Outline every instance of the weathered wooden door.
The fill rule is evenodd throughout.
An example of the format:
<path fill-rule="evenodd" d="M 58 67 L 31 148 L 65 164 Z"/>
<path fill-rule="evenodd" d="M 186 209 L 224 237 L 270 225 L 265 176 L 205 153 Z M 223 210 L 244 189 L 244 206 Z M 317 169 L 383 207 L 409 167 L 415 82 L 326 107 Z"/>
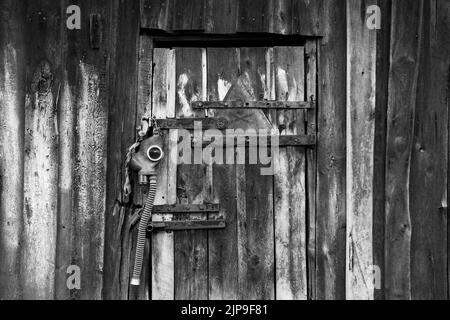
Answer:
<path fill-rule="evenodd" d="M 314 263 L 308 253 L 308 245 L 315 236 L 308 231 L 308 224 L 314 224 L 315 214 L 314 195 L 315 183 L 314 148 L 316 103 L 300 103 L 314 100 L 316 87 L 316 52 L 315 41 L 307 41 L 304 45 L 287 47 L 191 47 L 153 48 L 152 115 L 159 119 L 172 119 L 170 130 L 163 130 L 166 143 L 166 156 L 160 166 L 159 183 L 156 205 L 220 203 L 220 213 L 154 214 L 153 221 L 177 219 L 214 219 L 220 217 L 226 219 L 227 227 L 221 230 L 196 230 L 152 233 L 151 242 L 151 299 L 307 299 L 308 293 L 308 264 Z M 216 127 L 220 129 L 266 129 L 273 135 L 289 136 L 285 140 L 281 140 L 279 154 L 273 157 L 274 175 L 261 175 L 261 168 L 269 165 L 249 164 L 249 154 L 256 152 L 253 147 L 246 147 L 246 164 L 235 164 L 226 160 L 225 150 L 223 163 L 180 164 L 178 158 L 181 152 L 178 147 L 180 129 L 192 129 L 192 122 L 176 119 L 195 119 L 227 119 Z M 194 109 L 194 102 L 199 102 L 243 102 L 243 108 L 205 108 Z M 262 101 L 296 102 L 297 109 L 284 103 L 286 109 Z"/>

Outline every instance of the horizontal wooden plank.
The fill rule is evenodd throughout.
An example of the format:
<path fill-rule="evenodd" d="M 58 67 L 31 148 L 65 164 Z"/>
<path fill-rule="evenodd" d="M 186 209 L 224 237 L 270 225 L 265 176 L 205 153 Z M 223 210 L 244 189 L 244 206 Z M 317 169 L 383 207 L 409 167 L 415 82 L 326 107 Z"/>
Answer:
<path fill-rule="evenodd" d="M 165 213 L 169 214 L 184 213 L 198 213 L 202 212 L 206 213 L 219 212 L 220 208 L 220 204 L 216 203 L 217 204 L 187 204 L 165 205 L 159 205 L 153 207 L 153 213 L 165 214 Z"/>
<path fill-rule="evenodd" d="M 323 36 L 327 30 L 321 18 L 321 9 L 326 6 L 327 1 L 319 0 L 260 0 L 256 1 L 244 0 L 208 0 L 202 1 L 170 0 L 141 0 L 140 21 L 143 30 L 157 30 L 171 33 L 176 31 L 191 32 L 216 35 L 221 34 L 252 33 L 264 33 L 280 35 L 290 35 L 294 34 L 306 36 Z"/>
<path fill-rule="evenodd" d="M 309 109 L 314 108 L 315 103 L 312 101 L 248 101 L 237 100 L 233 101 L 216 101 L 212 102 L 204 101 L 198 101 L 193 103 L 192 106 L 195 109 L 237 109 L 241 108 L 250 109 Z"/>

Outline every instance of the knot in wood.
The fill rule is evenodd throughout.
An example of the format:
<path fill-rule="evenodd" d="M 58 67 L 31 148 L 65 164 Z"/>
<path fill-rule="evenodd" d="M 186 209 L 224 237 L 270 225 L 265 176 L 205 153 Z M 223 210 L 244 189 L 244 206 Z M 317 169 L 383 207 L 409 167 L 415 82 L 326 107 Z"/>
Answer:
<path fill-rule="evenodd" d="M 31 87 L 33 93 L 37 93 L 40 95 L 44 95 L 50 92 L 52 86 L 53 80 L 53 76 L 51 72 L 51 67 L 47 61 L 42 61 L 37 68 L 33 76 L 33 79 Z"/>

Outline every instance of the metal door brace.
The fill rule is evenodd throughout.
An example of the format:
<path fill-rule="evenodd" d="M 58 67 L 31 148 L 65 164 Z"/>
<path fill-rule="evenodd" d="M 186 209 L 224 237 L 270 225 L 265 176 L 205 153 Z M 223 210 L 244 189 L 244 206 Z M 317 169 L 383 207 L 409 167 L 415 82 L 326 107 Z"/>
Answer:
<path fill-rule="evenodd" d="M 198 230 L 211 230 L 224 229 L 226 226 L 226 221 L 223 219 L 218 219 L 214 220 L 192 220 L 158 221 L 153 221 L 148 224 L 147 231 L 147 237 L 150 237 L 152 232 L 161 231 L 169 232 L 175 231 Z"/>

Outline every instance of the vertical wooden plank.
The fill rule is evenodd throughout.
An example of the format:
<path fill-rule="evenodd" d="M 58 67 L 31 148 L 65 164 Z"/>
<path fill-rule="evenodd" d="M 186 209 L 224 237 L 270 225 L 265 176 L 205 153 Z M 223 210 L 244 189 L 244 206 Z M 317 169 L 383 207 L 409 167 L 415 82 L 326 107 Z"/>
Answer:
<path fill-rule="evenodd" d="M 121 207 L 119 218 L 123 216 L 123 222 L 118 224 L 118 226 L 122 225 L 122 228 L 117 230 L 120 231 L 121 249 L 119 258 L 120 260 L 119 286 L 118 291 L 119 296 L 118 299 L 123 300 L 129 300 L 129 294 L 130 282 L 133 266 L 132 254 L 133 248 L 133 234 L 132 230 L 136 225 L 139 221 L 139 213 L 141 212 L 134 207 Z"/>
<path fill-rule="evenodd" d="M 426 1 L 422 11 L 424 24 L 421 33 L 422 45 L 419 45 L 418 74 L 415 121 L 412 125 L 414 132 L 412 146 L 409 179 L 410 188 L 411 238 L 411 298 L 415 300 L 446 300 L 448 291 L 447 258 L 447 208 L 448 144 L 448 108 L 445 98 L 448 89 L 450 48 L 448 39 L 444 38 L 444 34 L 449 31 L 449 23 L 450 5 L 437 1 Z"/>
<path fill-rule="evenodd" d="M 207 232 L 203 230 L 180 231 L 174 235 L 175 249 L 175 299 L 207 299 L 208 295 L 207 269 Z M 202 99 L 203 85 L 202 66 L 202 48 L 176 48 L 177 97 L 176 112 L 177 117 L 185 118 L 201 116 L 203 112 L 193 111 L 190 103 Z M 205 198 L 205 180 L 207 167 L 201 164 L 193 165 L 181 163 L 178 167 L 177 180 L 177 198 L 179 203 L 188 203 L 197 204 L 209 200 Z M 182 215 L 176 217 L 179 219 L 206 219 L 205 213 L 195 215 Z"/>
<path fill-rule="evenodd" d="M 193 230 L 191 231 L 179 231 L 174 235 L 175 243 L 175 300 L 204 300 L 208 298 L 207 249 L 207 232 L 204 230 Z M 198 204 L 203 202 L 203 182 L 205 178 L 205 166 L 199 165 L 179 165 L 177 176 L 177 197 L 179 203 L 192 204 Z M 195 216 L 191 215 L 182 215 L 177 219 L 198 219 L 207 218 L 199 214 Z"/>
<path fill-rule="evenodd" d="M 25 12 L 24 2 L 6 1 L 1 1 L 0 7 L 0 70 L 0 200 L 0 300 L 13 299 L 18 299 L 22 297 L 20 279 L 20 251 L 22 247 L 21 236 L 23 229 L 23 196 L 24 134 L 24 114 L 23 110 L 24 98 L 25 68 L 22 63 L 24 59 L 23 52 L 24 46 L 23 31 Z"/>
<path fill-rule="evenodd" d="M 391 59 L 391 67 L 389 79 L 389 87 L 386 167 L 386 299 L 411 299 L 411 273 L 410 269 L 411 237 L 410 190 L 409 178 L 411 155 L 414 134 L 413 127 L 416 111 L 416 96 L 419 60 L 419 49 L 422 43 L 422 37 L 421 32 L 423 24 L 422 15 L 424 1 L 418 1 L 413 4 L 408 1 L 395 1 L 392 8 Z"/>
<path fill-rule="evenodd" d="M 375 1 L 364 1 L 348 0 L 347 5 L 347 198 L 347 237 L 346 298 L 352 300 L 372 300 L 374 296 L 373 259 L 372 239 L 373 231 L 373 192 L 374 158 L 374 143 L 376 76 L 376 31 L 366 28 L 366 16 L 361 14 L 369 6 L 375 4 Z"/>
<path fill-rule="evenodd" d="M 204 13 L 205 25 L 205 31 L 209 33 L 224 33 L 231 34 L 236 32 L 236 28 L 237 26 L 236 21 L 238 4 L 238 0 L 225 0 L 221 1 L 213 0 L 205 0 L 205 9 Z"/>
<path fill-rule="evenodd" d="M 57 232 L 56 259 L 55 298 L 61 300 L 66 300 L 70 298 L 70 292 L 67 287 L 67 283 L 62 280 L 67 278 L 67 270 L 71 262 L 72 234 L 72 212 L 73 190 L 73 167 L 72 162 L 74 154 L 74 144 L 73 133 L 75 114 L 74 98 L 69 83 L 67 74 L 65 72 L 62 85 L 58 90 L 60 91 L 60 102 L 58 106 L 59 116 L 59 124 L 58 128 L 59 136 L 59 171 L 58 178 L 59 182 L 58 201 Z"/>
<path fill-rule="evenodd" d="M 320 142 L 317 146 L 318 167 L 317 188 L 317 228 L 316 232 L 317 264 L 317 299 L 345 299 L 345 250 L 346 229 L 345 206 L 345 145 L 346 93 L 346 28 L 345 24 L 346 18 L 345 2 L 339 0 L 325 1 L 321 13 L 321 18 L 324 24 L 324 33 L 319 50 L 319 95 L 318 104 L 325 107 L 318 109 L 318 138 Z"/>
<path fill-rule="evenodd" d="M 260 176 L 262 166 L 256 165 L 245 165 L 245 216 L 241 213 L 238 217 L 240 226 L 246 225 L 245 229 L 240 234 L 243 238 L 239 238 L 239 258 L 245 265 L 244 273 L 239 270 L 239 281 L 241 285 L 246 290 L 241 292 L 242 298 L 253 300 L 270 300 L 275 298 L 274 269 L 274 253 L 273 204 L 273 176 Z"/>
<path fill-rule="evenodd" d="M 172 300 L 174 296 L 174 254 L 173 233 L 154 233 L 152 236 L 152 300 Z M 170 85 L 172 78 L 175 79 L 175 55 L 173 50 L 167 49 L 154 49 L 153 101 L 152 108 L 154 116 L 159 119 L 166 119 L 168 114 L 175 112 L 175 87 Z M 171 196 L 176 194 L 175 186 L 174 182 L 169 180 L 169 173 L 173 171 L 168 167 L 176 165 L 171 158 L 171 149 L 177 147 L 172 144 L 168 133 L 165 133 L 164 141 L 166 149 L 166 153 L 164 158 L 160 165 L 158 176 L 158 188 L 155 200 L 155 205 L 170 204 L 174 204 L 176 201 L 175 197 Z M 172 215 L 162 215 L 154 214 L 151 221 L 167 221 L 172 219 Z M 170 175 L 176 177 L 176 166 L 175 169 L 175 175 Z M 170 100 L 168 96 L 174 96 Z M 169 105 L 169 101 L 174 102 Z"/>
<path fill-rule="evenodd" d="M 205 25 L 204 16 L 205 2 L 203 1 L 177 0 L 173 0 L 172 27 L 173 31 L 184 30 L 190 31 L 197 30 L 205 30 Z"/>
<path fill-rule="evenodd" d="M 145 115 L 148 116 L 152 115 L 152 110 L 153 70 L 153 41 L 148 35 L 144 35 L 140 37 L 139 51 L 138 74 L 138 107 L 137 107 L 140 112 L 137 116 L 141 117 Z M 140 121 L 139 117 L 136 121 Z"/>
<path fill-rule="evenodd" d="M 238 275 L 236 271 L 238 266 L 237 241 L 236 210 L 235 190 L 236 172 L 235 166 L 229 165 L 214 165 L 214 188 L 215 202 L 221 203 L 221 212 L 217 215 L 210 215 L 210 219 L 218 218 L 222 217 L 226 219 L 227 229 L 209 232 L 208 244 L 209 254 L 209 299 L 214 300 L 231 300 L 238 299 L 239 295 L 238 288 Z"/>
<path fill-rule="evenodd" d="M 386 133 L 388 96 L 390 45 L 391 0 L 381 0 L 379 3 L 382 15 L 381 16 L 382 28 L 377 31 L 377 45 L 376 96 L 375 119 L 374 164 L 373 192 L 374 196 L 373 213 L 373 251 L 374 265 L 380 269 L 381 275 L 381 288 L 375 290 L 374 297 L 375 300 L 384 300 L 385 249 L 385 179 L 386 159 L 385 155 L 386 151 Z"/>
<path fill-rule="evenodd" d="M 61 33 L 61 40 L 62 80 L 58 85 L 59 98 L 58 113 L 59 151 L 58 168 L 59 166 L 58 178 L 59 182 L 58 195 L 57 231 L 55 275 L 55 299 L 63 300 L 67 300 L 71 298 L 71 292 L 67 286 L 67 268 L 73 264 L 72 257 L 73 249 L 74 245 L 73 240 L 74 229 L 73 220 L 73 213 L 74 167 L 73 163 L 75 143 L 74 138 L 74 132 L 76 117 L 76 108 L 78 92 L 77 88 L 78 82 L 78 65 L 68 62 L 75 56 L 78 51 L 75 47 L 80 43 L 74 40 L 72 32 Z M 65 4 L 63 1 L 62 8 Z"/>
<path fill-rule="evenodd" d="M 110 49 L 109 43 L 110 35 L 110 29 L 109 8 L 106 1 L 96 0 L 82 5 L 83 9 L 92 14 L 100 14 L 103 33 L 103 40 L 98 43 L 98 49 L 92 49 L 89 45 L 89 35 L 85 33 L 74 32 L 73 35 L 80 45 L 74 55 L 80 62 L 77 67 L 77 83 L 78 95 L 76 112 L 75 133 L 74 182 L 75 188 L 73 210 L 75 228 L 74 233 L 73 263 L 79 266 L 82 272 L 81 283 L 81 290 L 73 293 L 73 298 L 86 299 L 101 299 L 103 278 L 104 258 L 104 246 L 106 198 L 106 162 L 109 89 L 109 69 L 108 60 Z M 82 15 L 82 25 L 89 25 L 89 15 Z"/>
<path fill-rule="evenodd" d="M 307 236 L 308 256 L 307 260 L 308 278 L 308 299 L 316 299 L 316 205 L 316 194 L 317 176 L 316 172 L 317 164 L 317 157 L 316 148 L 306 150 L 306 170 L 307 174 L 306 178 L 307 192 Z M 317 101 L 317 40 L 308 40 L 305 45 L 305 66 L 306 80 L 305 101 Z M 317 134 L 317 110 L 318 106 L 316 102 L 314 110 L 308 111 L 307 116 L 308 121 L 306 131 L 309 134 Z"/>
<path fill-rule="evenodd" d="M 249 165 L 247 153 L 245 165 L 239 164 L 236 170 L 237 179 L 238 225 L 239 282 L 240 299 L 275 299 L 274 261 L 274 235 L 273 202 L 273 177 L 261 175 L 261 165 Z M 254 99 L 264 96 L 266 67 L 265 59 L 267 48 L 240 48 L 240 74 L 245 76 L 245 81 L 248 95 Z M 260 128 L 261 123 L 253 122 L 245 124 L 241 129 Z M 248 148 L 246 153 L 257 152 L 254 148 Z M 264 129 L 272 129 L 269 123 Z M 250 111 L 255 114 L 261 111 Z"/>
<path fill-rule="evenodd" d="M 307 298 L 306 242 L 306 219 L 305 215 L 306 203 L 305 166 L 305 152 L 297 147 L 285 147 L 280 149 L 278 157 L 275 161 L 274 192 L 275 240 L 276 298 L 282 300 L 303 300 Z M 276 93 L 275 97 L 277 101 L 296 101 L 303 100 L 305 95 L 304 47 L 274 47 L 274 74 Z M 280 135 L 305 134 L 305 121 L 302 111 L 290 111 L 277 111 L 276 123 L 279 129 Z"/>
<path fill-rule="evenodd" d="M 245 164 L 236 164 L 236 201 L 237 223 L 237 231 L 238 253 L 238 287 L 239 299 L 247 298 L 247 284 L 245 281 L 246 276 L 248 272 L 248 266 L 247 259 L 244 259 L 245 249 L 247 246 L 247 239 L 246 234 L 247 234 L 246 213 L 246 196 L 245 183 L 246 179 L 245 172 Z"/>
<path fill-rule="evenodd" d="M 24 208 L 25 218 L 23 262 L 22 266 L 23 286 L 27 289 L 23 295 L 29 299 L 52 299 L 54 292 L 54 271 L 56 232 L 57 186 L 57 154 L 56 101 L 56 96 L 53 92 L 53 71 L 47 62 L 42 62 L 35 69 L 29 95 L 27 97 L 25 123 L 25 129 L 28 134 L 25 135 L 24 194 Z"/>
<path fill-rule="evenodd" d="M 80 94 L 77 106 L 77 117 L 76 126 L 80 129 L 76 132 L 75 157 L 75 172 L 74 182 L 75 188 L 74 195 L 75 253 L 74 263 L 80 267 L 85 273 L 81 280 L 82 291 L 77 293 L 81 299 L 100 299 L 101 293 L 103 262 L 105 195 L 105 182 L 106 136 L 107 110 L 103 95 L 99 95 L 104 80 L 96 67 L 80 62 L 80 82 L 79 86 Z"/>
<path fill-rule="evenodd" d="M 179 137 L 178 130 L 171 130 L 169 133 L 168 163 L 167 174 L 167 204 L 173 204 L 177 203 L 177 191 L 178 157 L 179 153 L 177 144 Z M 177 61 L 175 51 L 170 49 L 167 60 L 167 101 L 166 114 L 167 118 L 175 118 L 176 114 L 177 78 Z M 168 282 L 167 283 L 168 287 L 165 290 L 167 299 L 175 299 L 175 290 L 176 286 L 175 282 L 176 278 L 175 273 L 175 249 L 173 235 L 171 240 L 167 246 L 171 252 L 166 254 L 168 258 L 166 260 L 170 269 L 166 269 Z"/>
<path fill-rule="evenodd" d="M 27 76 L 29 80 L 25 104 L 24 179 L 24 205 L 23 210 L 24 228 L 22 237 L 23 245 L 21 260 L 21 276 L 25 299 L 53 299 L 54 295 L 56 236 L 58 169 L 57 163 L 58 159 L 57 115 L 58 85 L 61 80 L 58 73 L 61 61 L 55 46 L 60 40 L 59 34 L 54 29 L 54 25 L 58 23 L 58 18 L 61 8 L 50 1 L 43 1 L 39 3 L 28 3 L 27 14 L 30 20 L 26 50 L 37 54 L 27 57 Z"/>
<path fill-rule="evenodd" d="M 273 33 L 280 34 L 292 34 L 293 7 L 295 2 L 288 0 L 272 0 L 272 8 L 270 8 L 268 12 L 269 26 L 269 31 Z"/>
<path fill-rule="evenodd" d="M 125 224 L 127 210 L 123 207 L 121 203 L 117 201 L 112 211 L 111 215 L 118 220 L 114 225 L 116 229 L 114 230 L 109 229 L 108 231 L 111 232 L 111 236 L 109 237 L 109 241 L 105 246 L 105 250 L 112 250 L 107 246 L 114 246 L 114 263 L 104 270 L 108 270 L 109 277 L 104 276 L 103 280 L 105 284 L 105 279 L 111 279 L 112 283 L 108 285 L 103 284 L 103 299 L 112 300 L 112 299 L 117 300 L 122 299 L 122 293 L 123 287 L 121 281 L 121 261 L 123 258 L 122 235 L 122 230 Z M 110 291 L 107 293 L 105 292 L 107 287 Z M 105 265 L 108 261 L 105 257 Z M 128 287 L 128 278 L 127 280 L 127 289 Z M 106 238 L 105 241 L 106 244 Z"/>
<path fill-rule="evenodd" d="M 327 1 L 319 0 L 297 0 L 292 2 L 291 6 L 292 26 L 292 32 L 295 34 L 299 34 L 305 36 L 323 36 L 326 22 L 324 18 L 321 14 L 323 7 L 328 5 Z"/>
<path fill-rule="evenodd" d="M 238 270 L 236 202 L 235 194 L 236 190 L 236 170 L 235 166 L 226 164 L 224 165 L 216 164 L 213 169 L 214 185 L 213 183 L 214 195 L 214 202 L 220 203 L 221 211 L 217 214 L 210 214 L 208 218 L 212 219 L 222 217 L 226 219 L 227 227 L 223 230 L 215 230 L 208 233 L 209 283 L 209 299 L 214 300 L 220 299 L 231 300 L 238 299 L 239 295 L 238 280 Z M 209 101 L 224 101 L 229 95 L 230 91 L 237 78 L 237 69 L 238 65 L 236 48 L 207 48 L 208 62 L 208 97 Z M 218 117 L 222 116 L 222 112 L 217 110 L 214 116 Z"/>
<path fill-rule="evenodd" d="M 436 40 L 435 45 L 440 48 L 439 61 L 441 61 L 438 65 L 439 73 L 442 73 L 442 78 L 447 79 L 447 86 L 445 86 L 445 81 L 440 83 L 439 92 L 443 95 L 439 103 L 445 106 L 448 114 L 449 110 L 450 102 L 450 45 L 446 37 L 450 31 L 450 3 L 440 0 L 437 2 L 436 19 Z M 450 254 L 449 250 L 450 246 L 450 239 L 448 219 L 448 201 L 450 170 L 449 159 L 447 154 L 447 193 L 442 202 L 442 210 L 446 211 L 447 219 L 447 266 L 450 264 Z M 447 288 L 450 288 L 450 270 L 447 268 Z M 447 151 L 450 145 L 449 139 L 450 131 L 447 131 Z M 449 292 L 447 293 L 447 299 L 450 299 Z M 441 46 L 442 42 L 446 45 Z M 450 114 L 448 118 L 450 121 Z M 440 81 L 437 78 L 436 81 Z"/>
<path fill-rule="evenodd" d="M 172 204 L 177 203 L 177 190 L 178 158 L 179 153 L 177 144 L 179 137 L 178 130 L 171 130 L 169 133 L 169 152 L 168 159 L 169 161 L 167 175 L 167 203 Z M 168 56 L 167 69 L 167 103 L 166 114 L 167 118 L 175 118 L 176 114 L 177 80 L 177 65 L 176 51 L 171 49 Z M 175 298 L 175 290 L 176 286 L 175 281 L 176 280 L 175 273 L 175 258 L 171 258 L 170 273 L 167 278 L 172 282 L 168 282 L 172 285 L 168 289 L 171 297 Z M 175 255 L 175 249 L 174 240 L 172 237 L 172 242 L 170 245 L 173 251 L 173 255 Z"/>
<path fill-rule="evenodd" d="M 238 2 L 237 28 L 237 32 L 269 32 L 269 24 L 270 18 L 268 18 L 269 12 L 272 12 L 271 1 L 269 0 L 252 1 L 250 0 L 242 0 Z"/>
<path fill-rule="evenodd" d="M 141 22 L 141 27 L 144 28 L 162 30 L 169 31 L 170 29 L 170 0 L 140 0 Z"/>
<path fill-rule="evenodd" d="M 122 230 L 127 222 L 129 211 L 123 208 L 129 200 L 124 197 L 122 193 L 124 182 L 124 161 L 127 149 L 134 141 L 135 135 L 137 89 L 138 42 L 139 12 L 139 3 L 135 1 L 115 1 L 111 3 L 114 19 L 111 23 L 111 44 L 110 79 L 109 84 L 111 93 L 108 111 L 107 179 L 107 193 L 105 221 L 105 259 L 103 279 L 103 299 L 121 299 L 128 294 L 128 281 L 121 281 L 126 272 L 128 280 L 128 269 L 123 271 L 121 260 L 130 252 L 123 252 L 127 248 L 122 247 Z"/>
<path fill-rule="evenodd" d="M 65 22 L 61 15 L 70 4 L 81 5 L 77 1 L 71 2 L 65 0 L 60 3 L 57 18 L 58 24 L 51 24 L 51 30 L 61 32 L 67 37 L 57 43 L 58 53 L 62 55 L 64 73 L 60 76 L 67 74 L 67 83 L 70 88 L 74 113 L 72 132 L 73 140 L 72 174 L 73 182 L 71 210 L 67 210 L 70 199 L 66 198 L 59 208 L 57 225 L 58 239 L 56 251 L 58 257 L 56 261 L 59 271 L 63 270 L 69 265 L 79 266 L 81 273 L 81 289 L 70 291 L 70 299 L 101 299 L 103 275 L 106 193 L 107 110 L 109 98 L 109 79 L 110 33 L 109 2 L 98 0 L 83 2 L 82 9 L 90 14 L 81 15 L 81 25 L 88 26 L 91 14 L 100 17 L 97 25 L 103 36 L 96 41 L 95 48 L 90 47 L 90 33 L 66 29 Z M 55 280 L 56 298 L 68 299 L 68 290 L 66 285 L 67 275 L 62 272 L 58 272 Z M 66 84 L 61 79 L 58 83 L 59 93 L 67 96 L 67 92 L 63 91 Z M 66 190 L 60 189 L 59 196 L 63 196 Z M 62 114 L 62 122 L 67 120 L 66 114 Z M 42 20 L 47 19 L 43 13 Z M 54 7 L 54 1 L 49 5 Z M 68 170 L 63 173 L 68 176 Z M 66 108 L 63 104 L 59 108 Z"/>

